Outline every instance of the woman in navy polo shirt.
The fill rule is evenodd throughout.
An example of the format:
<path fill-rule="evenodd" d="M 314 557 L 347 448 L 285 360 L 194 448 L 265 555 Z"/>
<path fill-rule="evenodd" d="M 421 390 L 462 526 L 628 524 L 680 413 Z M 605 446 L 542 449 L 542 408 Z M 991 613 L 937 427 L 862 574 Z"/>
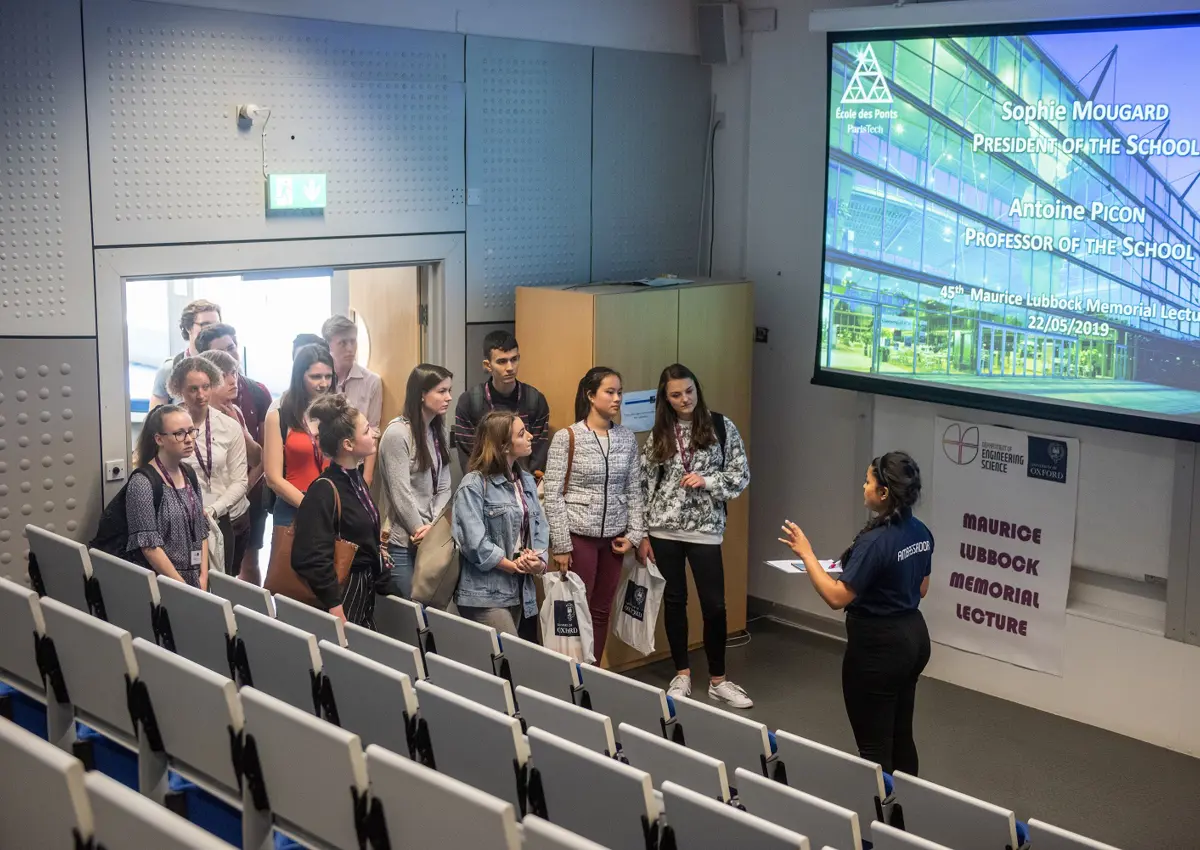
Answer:
<path fill-rule="evenodd" d="M 782 539 L 802 561 L 816 591 L 832 609 L 846 609 L 847 645 L 843 661 L 842 682 L 845 705 L 861 757 L 880 764 L 885 772 L 899 770 L 915 775 L 918 771 L 918 756 L 912 732 L 916 685 L 930 657 L 930 637 L 918 605 L 928 589 L 934 540 L 927 527 L 911 513 L 921 491 L 920 471 L 914 459 L 905 452 L 890 452 L 874 459 L 865 474 L 864 502 L 874 515 L 840 559 L 844 571 L 836 580 L 821 567 L 804 532 L 795 523 L 785 521 Z"/>

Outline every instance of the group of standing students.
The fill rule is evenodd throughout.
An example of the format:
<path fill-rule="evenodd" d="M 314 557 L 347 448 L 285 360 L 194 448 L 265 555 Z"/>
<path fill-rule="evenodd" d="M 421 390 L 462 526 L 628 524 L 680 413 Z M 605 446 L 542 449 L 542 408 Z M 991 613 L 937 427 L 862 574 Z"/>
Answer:
<path fill-rule="evenodd" d="M 676 673 L 667 693 L 690 696 L 686 568 L 690 564 L 702 612 L 710 698 L 740 709 L 753 706 L 746 692 L 725 677 L 726 615 L 721 547 L 729 502 L 748 487 L 750 472 L 743 442 L 734 422 L 707 407 L 699 379 L 681 363 L 666 367 L 660 376 L 653 429 L 641 449 L 632 430 L 616 423 L 624 386 L 617 370 L 594 366 L 578 381 L 573 424 L 549 437 L 549 408 L 541 392 L 517 380 L 520 352 L 512 334 L 494 331 L 484 342 L 486 381 L 460 396 L 452 428 L 447 426 L 453 375 L 438 365 L 420 364 L 408 378 L 403 413 L 380 431 L 338 388 L 329 348 L 314 342 L 295 351 L 291 385 L 265 419 L 260 447 L 233 404 L 237 373 L 217 353 L 177 361 L 169 383 L 184 405 L 161 405 L 148 416 L 137 449 L 145 474 L 129 482 L 129 543 L 156 571 L 206 587 L 208 521 L 231 529 L 245 511 L 245 469 L 261 462 L 272 494 L 275 535 L 291 535 L 290 565 L 310 586 L 320 606 L 348 621 L 372 628 L 375 593 L 411 596 L 414 561 L 422 539 L 451 503 L 450 447 L 457 447 L 465 474 L 453 498 L 451 521 L 461 569 L 454 600 L 460 615 L 507 632 L 537 638 L 535 577 L 552 570 L 578 573 L 586 588 L 598 661 L 602 659 L 625 554 L 656 564 L 664 579 L 664 622 Z M 842 669 L 843 695 L 860 754 L 889 770 L 917 773 L 918 759 L 912 731 L 917 681 L 930 657 L 929 635 L 918 607 L 929 586 L 933 537 L 911 511 L 922 490 L 919 468 L 906 452 L 890 452 L 871 461 L 862 489 L 872 518 L 841 558 L 842 574 L 836 578 L 821 566 L 804 531 L 788 520 L 780 538 L 802 561 L 815 590 L 831 608 L 846 609 L 848 642 Z M 335 568 L 338 543 L 354 548 L 348 574 L 340 581 Z M 371 471 L 378 472 L 377 500 L 372 497 Z"/>

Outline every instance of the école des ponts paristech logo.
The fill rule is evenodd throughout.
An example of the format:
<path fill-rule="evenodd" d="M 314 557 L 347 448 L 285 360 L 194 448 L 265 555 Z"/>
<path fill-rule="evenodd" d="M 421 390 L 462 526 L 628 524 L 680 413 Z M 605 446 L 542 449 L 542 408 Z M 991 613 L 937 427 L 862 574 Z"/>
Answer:
<path fill-rule="evenodd" d="M 893 98 L 876 56 L 871 45 L 867 44 L 857 55 L 857 64 L 856 69 L 841 99 L 842 105 L 858 105 L 889 104 L 893 103 Z"/>

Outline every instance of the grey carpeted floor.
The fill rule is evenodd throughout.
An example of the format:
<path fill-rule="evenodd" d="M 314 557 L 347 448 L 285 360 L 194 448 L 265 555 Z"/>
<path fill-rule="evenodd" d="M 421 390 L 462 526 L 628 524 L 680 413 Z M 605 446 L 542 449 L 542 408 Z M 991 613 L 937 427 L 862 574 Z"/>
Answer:
<path fill-rule="evenodd" d="M 924 778 L 1014 810 L 1019 819 L 1038 818 L 1127 850 L 1195 847 L 1200 830 L 1200 808 L 1195 801 L 1200 788 L 1200 760 L 1100 729 L 926 677 L 918 689 L 915 733 Z M 751 623 L 752 643 L 727 652 L 729 678 L 746 688 L 756 704 L 748 715 L 768 725 L 855 753 L 852 734 L 844 713 L 840 687 L 842 643 L 764 619 Z M 666 661 L 634 671 L 632 676 L 665 688 L 674 672 Z M 703 652 L 692 653 L 696 698 L 707 700 Z"/>

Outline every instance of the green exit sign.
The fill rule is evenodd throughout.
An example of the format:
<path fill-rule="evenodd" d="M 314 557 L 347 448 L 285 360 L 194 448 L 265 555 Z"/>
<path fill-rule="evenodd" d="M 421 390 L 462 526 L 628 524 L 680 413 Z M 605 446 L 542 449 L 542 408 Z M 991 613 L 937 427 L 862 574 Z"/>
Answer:
<path fill-rule="evenodd" d="M 326 207 L 327 195 L 326 174 L 271 174 L 268 179 L 267 196 L 267 211 L 308 210 L 322 210 Z"/>

